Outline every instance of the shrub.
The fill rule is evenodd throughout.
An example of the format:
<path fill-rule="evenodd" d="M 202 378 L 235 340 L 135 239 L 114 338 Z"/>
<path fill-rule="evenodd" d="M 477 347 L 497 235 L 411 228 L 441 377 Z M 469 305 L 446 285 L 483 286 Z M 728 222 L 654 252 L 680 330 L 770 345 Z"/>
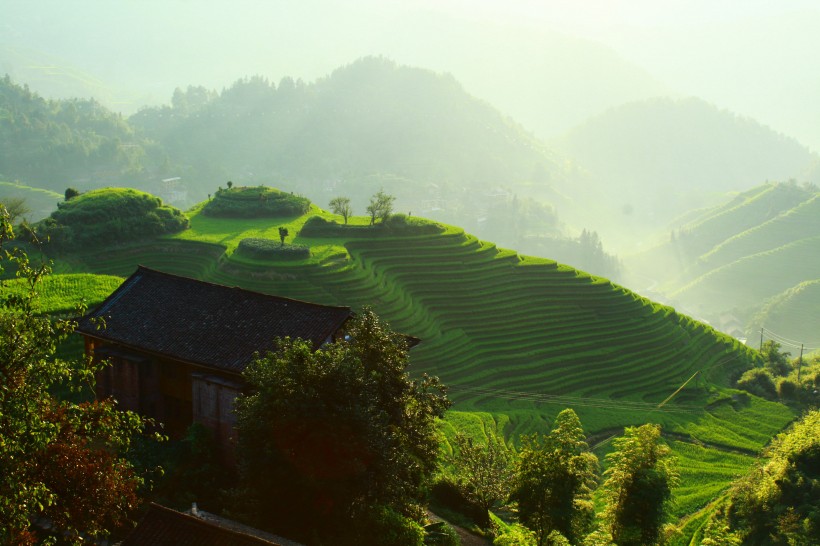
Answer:
<path fill-rule="evenodd" d="M 35 231 L 38 238 L 59 250 L 67 250 L 91 248 L 155 237 L 163 234 L 181 231 L 189 226 L 189 220 L 180 210 L 163 204 L 159 198 L 138 190 L 119 188 L 104 188 L 76 196 L 69 201 L 58 203 L 58 209 L 47 218 L 35 225 Z"/>
<path fill-rule="evenodd" d="M 445 477 L 437 481 L 433 486 L 431 491 L 433 499 L 437 504 L 451 511 L 464 516 L 472 522 L 483 521 L 486 517 L 486 510 L 473 502 L 464 495 L 460 487 L 449 479 Z"/>
<path fill-rule="evenodd" d="M 237 250 L 240 255 L 256 259 L 275 259 L 294 260 L 310 258 L 310 249 L 304 245 L 288 244 L 283 244 L 279 241 L 262 238 L 245 238 L 240 241 Z"/>
<path fill-rule="evenodd" d="M 352 543 L 365 546 L 422 546 L 424 542 L 425 531 L 420 524 L 388 507 L 384 506 L 375 506 L 367 511 L 365 515 L 356 519 L 351 533 Z M 339 537 L 339 543 L 349 543 L 345 538 Z"/>
<path fill-rule="evenodd" d="M 782 379 L 777 385 L 777 390 L 778 396 L 782 399 L 797 399 L 799 392 L 799 388 L 796 382 L 789 379 Z"/>
<path fill-rule="evenodd" d="M 493 541 L 493 546 L 536 546 L 537 544 L 535 533 L 520 524 L 514 524 L 503 531 Z"/>
<path fill-rule="evenodd" d="M 230 187 L 226 190 L 220 188 L 202 210 L 203 214 L 213 217 L 238 218 L 246 218 L 296 216 L 304 214 L 309 210 L 310 201 L 306 198 L 263 186 L 255 187 Z"/>
<path fill-rule="evenodd" d="M 777 390 L 772 375 L 768 370 L 761 368 L 752 368 L 744 373 L 737 382 L 737 387 L 757 396 L 770 400 L 776 400 L 778 395 Z"/>
<path fill-rule="evenodd" d="M 425 535 L 424 542 L 426 546 L 461 546 L 461 541 L 459 535 L 450 525 L 443 521 L 439 521 L 428 525 L 424 527 Z"/>
<path fill-rule="evenodd" d="M 370 226 L 352 225 L 344 225 L 316 216 L 309 218 L 300 231 L 300 235 L 308 237 L 342 237 L 346 238 L 390 236 L 401 235 L 419 235 L 441 233 L 445 229 L 439 224 L 422 219 L 410 218 L 403 214 L 396 214 L 388 217 L 383 223 Z"/>

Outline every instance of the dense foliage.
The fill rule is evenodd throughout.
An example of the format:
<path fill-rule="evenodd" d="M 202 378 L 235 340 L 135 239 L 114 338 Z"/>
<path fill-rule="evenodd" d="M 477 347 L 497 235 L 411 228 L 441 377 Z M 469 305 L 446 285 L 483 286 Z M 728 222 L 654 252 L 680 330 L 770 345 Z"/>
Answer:
<path fill-rule="evenodd" d="M 271 239 L 257 238 L 246 238 L 241 240 L 237 248 L 237 252 L 241 255 L 257 259 L 302 259 L 310 257 L 310 249 L 304 245 L 292 244 L 285 244 Z"/>
<path fill-rule="evenodd" d="M 124 188 L 105 188 L 80 195 L 58 205 L 58 209 L 48 218 L 38 223 L 34 228 L 37 238 L 51 247 L 60 250 L 84 250 L 137 240 L 154 238 L 160 235 L 181 231 L 189 226 L 189 219 L 178 209 L 163 204 L 159 198 L 137 190 Z"/>
<path fill-rule="evenodd" d="M 87 362 L 65 362 L 55 357 L 56 345 L 73 330 L 74 323 L 37 314 L 36 298 L 40 280 L 50 272 L 46 266 L 34 267 L 23 252 L 2 250 L 0 266 L 15 265 L 18 277 L 28 285 L 28 290 L 3 292 L 0 313 L 0 473 L 0 544 L 30 544 L 45 533 L 32 525 L 40 518 L 50 520 L 56 532 L 70 542 L 83 542 L 81 535 L 100 538 L 127 521 L 139 501 L 136 493 L 141 481 L 123 455 L 134 435 L 143 429 L 144 422 L 134 414 L 117 411 L 112 400 L 78 403 L 57 399 L 51 392 L 58 386 L 93 385 L 95 369 Z M 13 237 L 7 213 L 0 207 L 0 247 Z"/>
<path fill-rule="evenodd" d="M 508 500 L 515 453 L 500 436 L 490 435 L 484 444 L 460 432 L 454 439 L 454 452 L 449 462 L 452 466 L 455 484 L 462 496 L 481 509 L 479 524 L 484 527 L 488 527 L 490 523 L 489 512 L 497 503 Z"/>
<path fill-rule="evenodd" d="M 370 226 L 358 225 L 345 225 L 316 216 L 309 218 L 305 223 L 300 231 L 300 236 L 322 238 L 326 237 L 363 238 L 386 236 L 419 235 L 427 235 L 444 232 L 444 228 L 439 224 L 420 218 L 412 218 L 402 214 L 393 214 L 384 222 Z"/>
<path fill-rule="evenodd" d="M 777 400 L 799 407 L 816 407 L 820 399 L 818 388 L 820 384 L 820 358 L 801 355 L 793 359 L 789 359 L 790 353 L 782 351 L 781 344 L 773 340 L 767 340 L 762 345 L 760 353 L 761 367 L 752 368 L 744 372 L 737 380 L 737 387 L 757 396 L 770 400 Z"/>
<path fill-rule="evenodd" d="M 255 187 L 230 187 L 226 189 L 219 188 L 212 199 L 208 201 L 203 209 L 203 214 L 214 217 L 239 218 L 274 217 L 294 216 L 306 213 L 310 206 L 310 201 L 304 197 L 263 186 Z"/>
<path fill-rule="evenodd" d="M 385 180 L 398 175 L 413 180 L 411 188 L 385 186 L 387 192 L 421 190 L 427 180 L 453 180 L 460 184 L 500 184 L 529 178 L 537 164 L 555 171 L 560 169 L 539 143 L 491 107 L 467 94 L 452 77 L 397 64 L 382 58 L 366 58 L 334 71 L 330 76 L 310 84 L 285 77 L 277 84 L 260 77 L 243 79 L 217 94 L 195 86 L 176 92 L 171 106 L 144 109 L 130 118 L 132 125 L 164 146 L 174 162 L 197 169 L 197 178 L 215 184 L 225 172 L 251 172 L 258 176 L 314 185 L 316 180 L 343 180 L 340 189 L 362 206 L 381 183 L 363 184 L 363 177 L 373 175 Z"/>
<path fill-rule="evenodd" d="M 755 466 L 753 470 L 733 487 L 728 500 L 707 528 L 703 543 L 711 545 L 728 544 L 769 546 L 804 545 L 817 544 L 820 539 L 820 412 L 813 410 L 807 414 L 789 430 L 777 436 L 765 453 L 768 457 Z"/>
<path fill-rule="evenodd" d="M 597 482 L 598 458 L 589 451 L 580 421 L 573 410 L 567 408 L 556 417 L 553 430 L 547 436 L 535 434 L 523 437 L 512 492 L 511 499 L 517 502 L 520 521 L 535 533 L 537 545 L 544 546 L 551 543 L 547 538 L 555 531 L 571 543 L 576 543 L 588 533 L 594 519 L 594 509 L 590 498 Z"/>
<path fill-rule="evenodd" d="M 165 157 L 156 145 L 136 135 L 126 120 L 92 100 L 77 99 L 58 101 L 47 100 L 30 91 L 27 86 L 16 85 L 7 75 L 0 80 L 0 164 L 0 176 L 10 179 L 20 179 L 27 183 L 61 192 L 67 181 L 81 181 L 88 185 L 92 179 L 125 182 L 145 181 L 147 173 L 159 173 Z"/>
<path fill-rule="evenodd" d="M 314 351 L 309 343 L 296 339 L 281 339 L 277 351 L 262 356 L 244 372 L 252 391 L 236 401 L 242 488 L 250 519 L 265 527 L 281 529 L 298 537 L 334 537 L 334 543 L 383 544 L 382 538 L 352 524 L 360 520 L 386 523 L 384 518 L 420 517 L 419 508 L 429 479 L 436 465 L 439 447 L 434 420 L 450 405 L 438 380 L 426 376 L 412 381 L 407 374 L 408 356 L 405 338 L 393 332 L 370 310 L 365 309 L 348 326 L 349 341 L 339 341 Z"/>
<path fill-rule="evenodd" d="M 671 450 L 660 439 L 660 429 L 658 425 L 647 424 L 639 427 L 627 427 L 623 436 L 612 441 L 616 450 L 607 455 L 608 466 L 604 473 L 606 478 L 602 486 L 607 505 L 604 515 L 607 530 L 615 543 L 621 546 L 642 546 L 658 543 L 662 535 L 663 525 L 666 521 L 673 488 L 677 485 L 679 476 Z"/>

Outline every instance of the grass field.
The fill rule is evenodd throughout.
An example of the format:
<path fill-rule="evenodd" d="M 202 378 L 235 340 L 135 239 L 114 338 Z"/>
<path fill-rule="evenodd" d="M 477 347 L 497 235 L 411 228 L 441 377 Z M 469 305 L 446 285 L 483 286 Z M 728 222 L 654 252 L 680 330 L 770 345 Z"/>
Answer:
<path fill-rule="evenodd" d="M 203 217 L 196 208 L 190 212 L 191 229 L 155 241 L 75 255 L 60 266 L 64 269 L 126 277 L 140 264 L 209 281 L 326 304 L 373 307 L 395 329 L 423 339 L 412 355 L 412 373 L 436 373 L 449 387 L 455 406 L 444 426 L 445 433 L 461 428 L 479 436 L 495 429 L 514 440 L 522 433 L 547 432 L 553 415 L 572 406 L 601 448 L 625 426 L 653 422 L 662 424 L 668 440 L 680 458 L 684 479 L 679 491 L 678 515 L 688 514 L 705 505 L 751 462 L 754 454 L 795 416 L 787 407 L 749 397 L 728 389 L 729 377 L 750 364 L 752 350 L 709 327 L 607 281 L 550 260 L 527 257 L 480 240 L 453 226 L 444 226 L 441 234 L 425 235 L 360 237 L 314 238 L 300 236 L 299 229 L 311 215 L 341 220 L 314 207 L 306 216 L 240 220 Z M 241 239 L 248 237 L 277 239 L 279 226 L 289 229 L 289 242 L 310 246 L 311 258 L 298 261 L 273 261 L 241 259 L 233 253 Z M 368 219 L 356 216 L 353 223 L 366 226 Z M 658 406 L 691 379 L 670 401 Z"/>

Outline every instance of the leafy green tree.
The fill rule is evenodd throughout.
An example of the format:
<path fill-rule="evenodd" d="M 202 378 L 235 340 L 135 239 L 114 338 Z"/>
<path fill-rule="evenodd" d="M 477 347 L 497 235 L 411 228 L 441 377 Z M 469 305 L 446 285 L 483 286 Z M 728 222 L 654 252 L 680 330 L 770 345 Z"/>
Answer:
<path fill-rule="evenodd" d="M 352 215 L 352 208 L 350 199 L 346 197 L 335 197 L 330 201 L 329 206 L 332 212 L 343 217 L 345 226 L 348 222 L 348 218 Z"/>
<path fill-rule="evenodd" d="M 777 436 L 766 451 L 769 458 L 755 467 L 748 475 L 738 481 L 732 488 L 729 500 L 722 515 L 713 526 L 724 533 L 740 537 L 742 544 L 754 545 L 797 546 L 818 544 L 820 537 L 820 411 L 814 410 L 809 412 L 789 430 Z"/>
<path fill-rule="evenodd" d="M 284 530 L 298 537 L 310 537 L 313 532 L 342 544 L 345 536 L 355 543 L 370 544 L 379 537 L 367 536 L 349 537 L 351 521 L 367 519 L 386 508 L 405 515 L 420 516 L 420 505 L 437 462 L 439 443 L 435 422 L 449 405 L 444 388 L 435 377 L 410 378 L 407 372 L 408 352 L 405 337 L 391 331 L 370 309 L 364 309 L 346 328 L 350 338 L 315 349 L 307 342 L 297 339 L 280 339 L 276 350 L 257 359 L 244 373 L 251 392 L 236 400 L 242 496 L 249 503 L 246 514 L 255 524 Z"/>
<path fill-rule="evenodd" d="M 371 197 L 368 207 L 366 209 L 371 218 L 370 225 L 374 225 L 379 218 L 383 222 L 392 213 L 395 197 L 386 193 L 382 190 L 381 190 Z"/>
<path fill-rule="evenodd" d="M 486 443 L 476 442 L 470 437 L 460 433 L 454 437 L 454 453 L 450 460 L 455 473 L 456 484 L 463 496 L 482 509 L 485 519 L 481 524 L 486 527 L 490 524 L 489 511 L 495 504 L 509 497 L 512 474 L 513 455 L 503 439 L 492 434 L 487 439 Z"/>
<path fill-rule="evenodd" d="M 765 368 L 751 368 L 743 373 L 737 382 L 737 387 L 757 396 L 770 400 L 776 400 L 778 395 L 777 391 L 777 387 L 769 370 Z"/>
<path fill-rule="evenodd" d="M 20 249 L 8 250 L 1 248 L 14 236 L 7 211 L 0 205 L 0 267 L 4 261 L 16 267 L 16 275 L 26 281 L 29 290 L 23 295 L 3 295 L 0 310 L 0 470 L 0 544 L 27 544 L 36 542 L 39 532 L 32 523 L 41 518 L 49 519 L 57 532 L 70 542 L 81 542 L 80 536 L 101 537 L 128 520 L 130 512 L 138 502 L 136 492 L 141 480 L 121 454 L 129 447 L 132 437 L 143 429 L 145 423 L 135 414 L 117 411 L 112 401 L 77 403 L 58 399 L 50 393 L 58 385 L 68 386 L 93 385 L 95 369 L 87 362 L 65 362 L 55 358 L 56 344 L 74 330 L 74 322 L 54 319 L 37 314 L 37 287 L 41 279 L 50 273 L 48 266 L 34 266 Z"/>
<path fill-rule="evenodd" d="M 769 370 L 774 376 L 786 376 L 791 371 L 792 367 L 789 361 L 790 352 L 781 352 L 781 345 L 773 340 L 767 340 L 762 346 L 760 353 L 763 358 L 765 368 Z"/>
<path fill-rule="evenodd" d="M 589 450 L 580 421 L 572 409 L 564 409 L 556 418 L 553 430 L 546 436 L 536 434 L 523 437 L 511 499 L 517 502 L 520 521 L 535 532 L 539 546 L 551 543 L 549 537 L 553 531 L 557 531 L 572 543 L 576 543 L 588 532 L 594 517 L 591 495 L 597 481 L 598 459 Z"/>
<path fill-rule="evenodd" d="M 72 187 L 70 187 L 65 190 L 64 195 L 65 201 L 68 201 L 80 195 L 80 192 L 76 189 Z"/>
<path fill-rule="evenodd" d="M 607 455 L 609 465 L 604 473 L 606 479 L 602 487 L 607 504 L 604 514 L 604 519 L 614 542 L 621 546 L 631 545 L 644 546 L 658 543 L 662 535 L 662 528 L 667 516 L 673 488 L 678 482 L 679 476 L 675 466 L 675 459 L 669 447 L 662 442 L 660 436 L 661 429 L 659 425 L 647 424 L 639 427 L 627 427 L 623 436 L 613 441 L 615 451 Z"/>

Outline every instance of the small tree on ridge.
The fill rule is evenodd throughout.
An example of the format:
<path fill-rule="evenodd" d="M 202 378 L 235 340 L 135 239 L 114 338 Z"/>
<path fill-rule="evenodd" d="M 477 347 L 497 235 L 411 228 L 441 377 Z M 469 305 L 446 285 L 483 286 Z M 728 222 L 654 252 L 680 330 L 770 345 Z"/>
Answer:
<path fill-rule="evenodd" d="M 348 218 L 352 215 L 352 208 L 350 199 L 346 197 L 337 197 L 330 200 L 329 206 L 332 212 L 343 217 L 345 226 L 348 222 Z"/>

